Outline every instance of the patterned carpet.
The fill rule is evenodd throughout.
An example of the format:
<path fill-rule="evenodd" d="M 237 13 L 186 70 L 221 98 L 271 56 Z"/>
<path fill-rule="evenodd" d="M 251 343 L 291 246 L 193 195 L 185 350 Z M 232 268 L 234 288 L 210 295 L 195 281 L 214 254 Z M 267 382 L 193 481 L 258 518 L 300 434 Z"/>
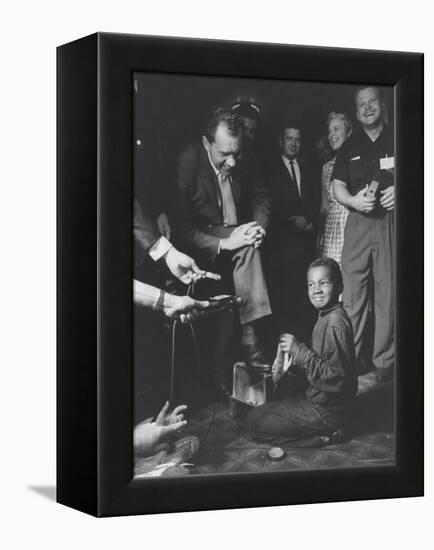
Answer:
<path fill-rule="evenodd" d="M 284 458 L 276 463 L 268 458 L 269 445 L 255 443 L 243 425 L 229 417 L 228 404 L 222 401 L 212 403 L 194 412 L 190 419 L 185 433 L 198 436 L 201 440 L 200 450 L 192 460 L 193 464 L 190 468 L 190 474 L 205 474 L 255 472 L 283 470 L 317 469 L 347 467 L 363 467 L 394 464 L 394 384 L 379 384 L 375 382 L 372 373 L 359 377 L 359 392 L 352 413 L 351 423 L 354 431 L 350 440 L 340 444 L 319 448 L 302 448 L 294 446 L 286 447 Z"/>

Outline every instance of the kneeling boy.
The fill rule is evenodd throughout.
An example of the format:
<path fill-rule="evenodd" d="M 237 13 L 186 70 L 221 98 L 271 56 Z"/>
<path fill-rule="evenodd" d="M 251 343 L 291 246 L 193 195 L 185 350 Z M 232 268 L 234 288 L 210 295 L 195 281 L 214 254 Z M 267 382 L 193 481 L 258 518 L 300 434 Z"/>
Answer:
<path fill-rule="evenodd" d="M 310 438 L 319 435 L 327 436 L 342 429 L 349 404 L 353 401 L 357 391 L 357 379 L 353 333 L 349 317 L 338 300 L 343 288 L 340 268 L 334 260 L 325 257 L 317 259 L 310 264 L 307 275 L 308 293 L 310 301 L 320 314 L 313 330 L 311 348 L 300 342 L 292 334 L 282 334 L 279 343 L 279 352 L 289 353 L 293 360 L 290 369 L 301 369 L 307 377 L 308 387 L 306 393 L 288 397 L 280 401 L 269 402 L 250 411 L 246 418 L 248 427 L 255 439 L 266 442 L 280 444 L 290 441 Z M 323 442 L 326 443 L 330 440 L 326 437 Z"/>

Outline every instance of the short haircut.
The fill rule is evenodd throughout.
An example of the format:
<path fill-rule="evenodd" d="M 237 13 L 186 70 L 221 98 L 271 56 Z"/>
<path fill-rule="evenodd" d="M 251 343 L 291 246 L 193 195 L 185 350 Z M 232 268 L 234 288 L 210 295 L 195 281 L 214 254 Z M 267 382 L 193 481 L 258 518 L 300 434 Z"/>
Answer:
<path fill-rule="evenodd" d="M 339 289 L 343 289 L 343 283 L 341 270 L 338 263 L 334 259 L 324 256 L 315 259 L 309 264 L 307 272 L 314 268 L 323 267 L 328 268 L 332 279 L 334 283 Z"/>
<path fill-rule="evenodd" d="M 300 120 L 296 119 L 286 119 L 282 122 L 280 126 L 279 133 L 279 137 L 282 138 L 284 133 L 287 129 L 292 129 L 299 130 L 300 134 L 302 134 L 301 124 Z"/>
<path fill-rule="evenodd" d="M 377 85 L 371 85 L 369 84 L 365 85 L 360 85 L 355 88 L 353 96 L 355 103 L 357 99 L 357 95 L 358 95 L 360 91 L 370 88 L 375 88 L 373 89 L 377 90 L 379 100 L 382 102 L 384 101 L 384 94 L 382 88 Z"/>
<path fill-rule="evenodd" d="M 344 124 L 348 135 L 350 135 L 352 130 L 352 124 L 350 118 L 345 113 L 332 111 L 328 115 L 326 124 L 328 129 L 330 122 L 334 119 L 339 119 L 344 121 Z"/>
<path fill-rule="evenodd" d="M 212 111 L 211 116 L 205 126 L 203 133 L 209 143 L 213 143 L 215 139 L 215 135 L 217 128 L 220 124 L 224 124 L 231 136 L 237 136 L 241 131 L 241 123 L 238 118 L 237 113 L 226 107 L 218 107 Z"/>

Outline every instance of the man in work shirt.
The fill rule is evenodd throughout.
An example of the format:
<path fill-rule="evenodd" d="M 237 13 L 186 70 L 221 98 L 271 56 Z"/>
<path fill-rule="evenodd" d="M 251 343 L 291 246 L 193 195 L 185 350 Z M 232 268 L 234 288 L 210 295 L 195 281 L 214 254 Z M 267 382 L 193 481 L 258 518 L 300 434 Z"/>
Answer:
<path fill-rule="evenodd" d="M 357 118 L 361 126 L 347 141 L 338 153 L 333 175 L 336 200 L 351 210 L 346 225 L 342 259 L 342 270 L 344 287 L 343 302 L 353 324 L 356 354 L 356 359 L 360 361 L 364 348 L 370 302 L 373 314 L 374 334 L 372 355 L 366 359 L 376 370 L 376 379 L 383 382 L 392 376 L 394 363 L 394 207 L 394 139 L 392 130 L 384 121 L 385 106 L 380 89 L 372 85 L 357 89 L 355 97 Z"/>

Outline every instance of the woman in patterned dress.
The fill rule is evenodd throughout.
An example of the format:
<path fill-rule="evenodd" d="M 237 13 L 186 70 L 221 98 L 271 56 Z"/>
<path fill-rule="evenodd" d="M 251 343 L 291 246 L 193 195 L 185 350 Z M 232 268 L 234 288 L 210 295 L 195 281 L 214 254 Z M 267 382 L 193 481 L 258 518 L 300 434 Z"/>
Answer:
<path fill-rule="evenodd" d="M 335 162 L 337 152 L 345 141 L 350 136 L 352 128 L 351 122 L 345 114 L 341 113 L 331 112 L 328 116 L 327 122 L 328 132 L 328 140 L 331 148 L 334 154 L 333 158 L 323 165 L 322 174 L 322 188 L 321 217 L 324 221 L 323 232 L 320 241 L 320 251 L 321 255 L 329 257 L 337 261 L 341 266 L 341 256 L 344 239 L 344 230 L 349 210 L 334 199 L 332 180 L 331 178 Z"/>

